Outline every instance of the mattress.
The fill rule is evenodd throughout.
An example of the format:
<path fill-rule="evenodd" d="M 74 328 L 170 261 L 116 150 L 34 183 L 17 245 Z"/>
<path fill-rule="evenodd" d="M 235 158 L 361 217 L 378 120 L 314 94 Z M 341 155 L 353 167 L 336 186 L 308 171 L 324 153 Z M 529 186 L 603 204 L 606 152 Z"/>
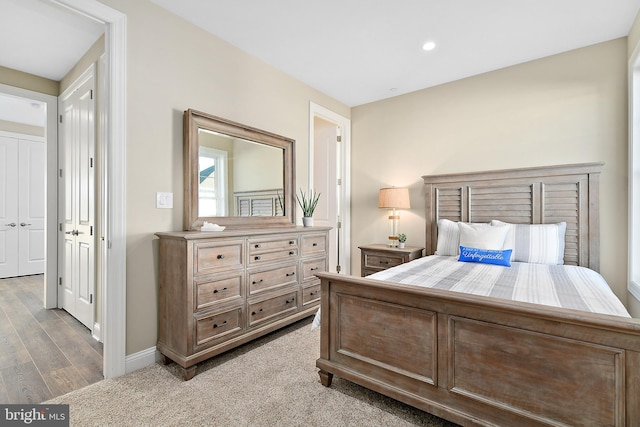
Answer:
<path fill-rule="evenodd" d="M 552 265 L 514 262 L 509 267 L 471 262 L 459 262 L 456 257 L 434 255 L 418 259 L 368 276 L 368 278 L 419 286 L 544 305 L 626 317 L 631 317 L 623 305 L 613 292 L 603 277 L 595 271 L 584 267 L 567 265 Z"/>
<path fill-rule="evenodd" d="M 595 271 L 584 267 L 567 265 L 553 265 L 513 262 L 510 267 L 470 262 L 459 262 L 457 256 L 440 256 L 434 255 L 417 259 L 368 276 L 366 278 L 431 288 L 537 304 L 630 318 L 630 314 L 613 292 L 603 277 Z M 320 308 L 312 322 L 312 330 L 320 326 Z"/>

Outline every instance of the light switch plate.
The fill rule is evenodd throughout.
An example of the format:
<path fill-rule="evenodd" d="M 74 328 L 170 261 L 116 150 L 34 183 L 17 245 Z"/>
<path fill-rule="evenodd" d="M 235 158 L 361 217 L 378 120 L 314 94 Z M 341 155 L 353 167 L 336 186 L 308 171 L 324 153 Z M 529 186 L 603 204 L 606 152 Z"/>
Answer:
<path fill-rule="evenodd" d="M 165 209 L 169 209 L 173 208 L 173 193 L 169 192 L 157 192 L 156 195 L 156 208 Z"/>

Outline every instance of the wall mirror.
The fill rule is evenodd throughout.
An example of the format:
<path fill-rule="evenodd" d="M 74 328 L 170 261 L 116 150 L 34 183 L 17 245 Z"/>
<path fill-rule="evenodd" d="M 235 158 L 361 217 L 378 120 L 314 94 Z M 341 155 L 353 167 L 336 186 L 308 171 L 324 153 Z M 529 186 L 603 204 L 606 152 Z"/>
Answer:
<path fill-rule="evenodd" d="M 291 226 L 295 224 L 294 140 L 190 109 L 184 112 L 184 230 L 199 230 L 205 221 L 232 228 L 269 226 Z"/>

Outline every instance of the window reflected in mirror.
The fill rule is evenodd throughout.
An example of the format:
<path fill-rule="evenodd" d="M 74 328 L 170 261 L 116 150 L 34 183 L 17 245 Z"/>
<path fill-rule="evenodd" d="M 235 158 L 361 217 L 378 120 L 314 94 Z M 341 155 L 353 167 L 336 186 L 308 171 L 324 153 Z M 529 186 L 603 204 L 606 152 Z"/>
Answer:
<path fill-rule="evenodd" d="M 199 155 L 198 217 L 227 216 L 284 216 L 283 195 L 283 178 L 284 163 L 283 148 L 271 146 L 204 129 L 198 129 Z"/>

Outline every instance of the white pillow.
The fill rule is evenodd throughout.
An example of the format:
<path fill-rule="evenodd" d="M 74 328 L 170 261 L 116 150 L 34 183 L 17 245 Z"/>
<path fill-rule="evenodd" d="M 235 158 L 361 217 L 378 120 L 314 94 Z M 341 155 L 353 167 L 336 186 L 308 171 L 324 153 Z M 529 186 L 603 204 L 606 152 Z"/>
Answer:
<path fill-rule="evenodd" d="M 562 222 L 555 224 L 511 224 L 496 220 L 491 220 L 491 226 L 506 226 L 509 230 L 505 240 L 504 249 L 513 249 L 511 261 L 518 262 L 559 265 L 564 264 L 564 252 L 565 244 L 566 222 Z"/>
<path fill-rule="evenodd" d="M 502 250 L 509 227 L 503 226 L 505 227 L 493 226 L 494 227 L 479 226 L 476 224 L 461 223 L 458 223 L 460 234 L 460 240 L 459 245 L 472 248 L 494 250 Z"/>
<path fill-rule="evenodd" d="M 460 223 L 445 219 L 439 219 L 437 223 L 438 230 L 436 250 L 434 254 L 444 256 L 456 256 L 459 254 L 460 238 L 460 230 L 458 224 Z M 475 227 L 481 227 L 490 228 L 490 223 L 470 223 Z"/>

